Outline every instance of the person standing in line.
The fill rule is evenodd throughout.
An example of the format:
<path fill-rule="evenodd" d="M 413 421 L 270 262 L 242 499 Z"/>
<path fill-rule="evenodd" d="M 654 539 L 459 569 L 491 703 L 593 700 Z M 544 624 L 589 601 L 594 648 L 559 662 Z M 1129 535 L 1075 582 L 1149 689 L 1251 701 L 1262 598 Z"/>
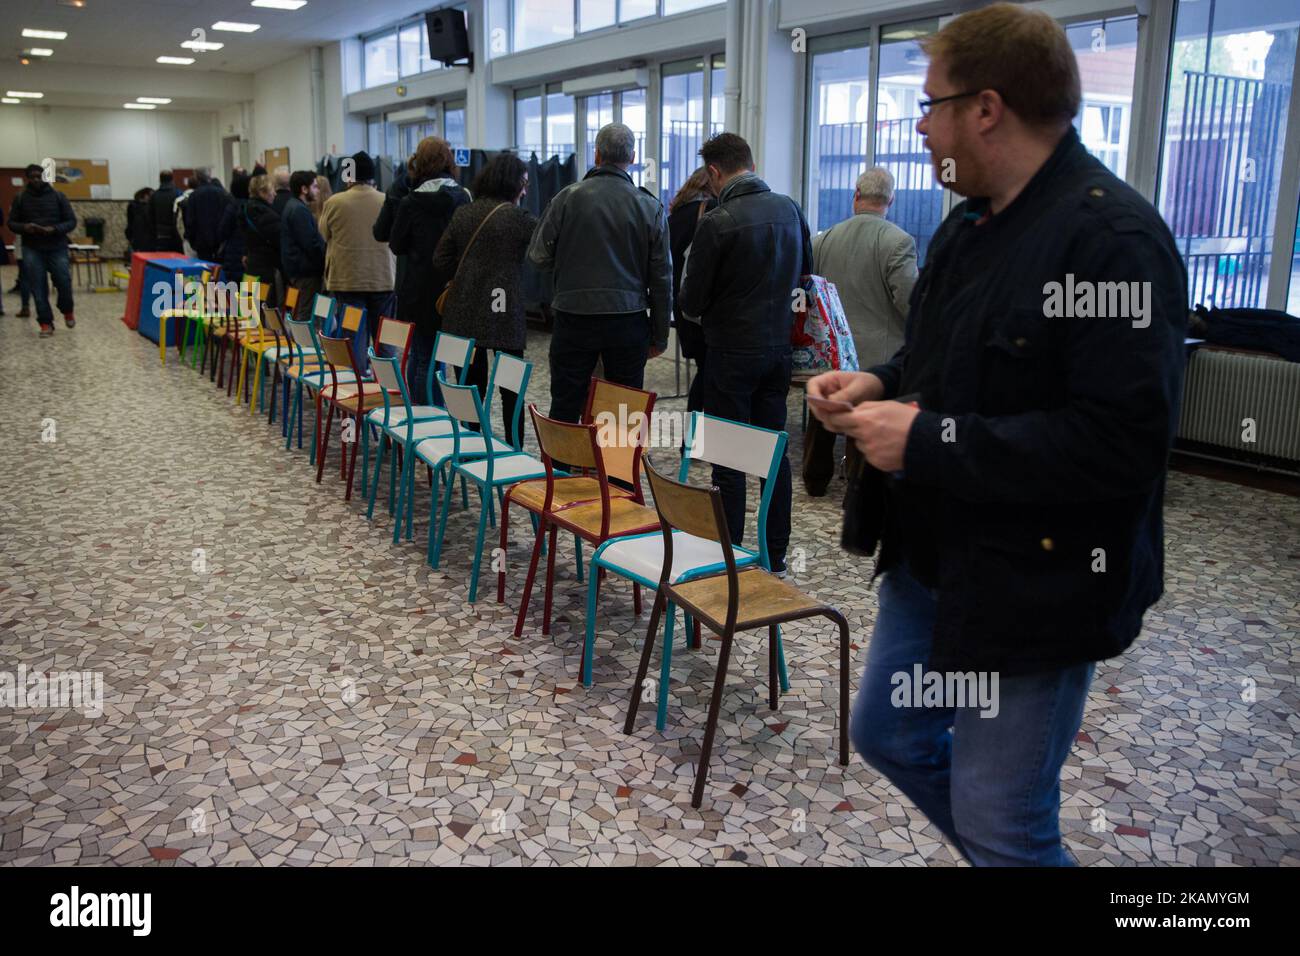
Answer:
<path fill-rule="evenodd" d="M 351 157 L 354 180 L 346 190 L 332 196 L 325 204 L 320 217 L 320 232 L 327 245 L 325 276 L 326 287 L 341 307 L 347 305 L 363 308 L 366 313 L 365 345 L 374 344 L 381 318 L 392 316 L 394 300 L 394 258 L 388 247 L 373 238 L 373 225 L 383 206 L 385 196 L 374 187 L 375 163 L 365 151 L 359 151 Z M 368 360 L 363 343 L 358 342 L 355 359 L 363 371 L 368 368 Z M 315 185 L 318 190 L 321 177 L 317 176 Z"/>
<path fill-rule="evenodd" d="M 552 419 L 576 423 L 581 417 L 597 361 L 602 361 L 607 381 L 639 389 L 644 386 L 646 363 L 666 351 L 673 306 L 673 272 L 668 223 L 662 203 L 653 193 L 636 185 L 627 169 L 636 161 L 634 132 L 624 124 L 611 124 L 598 131 L 594 167 L 581 182 L 566 187 L 550 202 L 530 246 L 529 259 L 537 268 L 554 273 L 554 328 L 550 349 Z"/>
<path fill-rule="evenodd" d="M 291 188 L 291 171 L 286 167 L 278 167 L 272 175 L 275 194 L 272 205 L 276 213 L 283 218 L 284 210 L 290 200 L 295 196 Z"/>
<path fill-rule="evenodd" d="M 776 193 L 757 175 L 749 143 L 734 133 L 720 133 L 704 144 L 701 153 L 720 204 L 699 222 L 682 280 L 680 311 L 702 320 L 707 352 L 704 411 L 711 415 L 781 432 L 786 427 L 788 394 L 792 375 L 793 296 L 812 269 L 811 236 L 801 208 L 793 199 Z M 772 572 L 784 577 L 791 530 L 792 474 L 788 456 L 782 456 L 768 514 L 767 543 Z M 730 468 L 714 467 L 712 480 L 721 490 L 729 530 L 736 545 L 743 540 L 746 512 L 745 475 Z"/>
<path fill-rule="evenodd" d="M 1083 100 L 1077 59 L 1064 29 L 1047 13 L 1001 2 L 960 16 L 921 42 L 929 60 L 917 129 L 930 150 L 936 181 L 963 197 L 934 235 L 911 302 L 904 346 L 889 362 L 861 373 L 835 372 L 809 382 L 810 397 L 852 405 L 851 410 L 811 409 L 829 429 L 851 437 L 876 475 L 847 528 L 876 529 L 853 538 L 858 551 L 878 551 L 879 609 L 853 712 L 851 733 L 858 753 L 916 805 L 971 864 L 983 866 L 1072 866 L 1060 832 L 1060 775 L 1080 727 L 1096 663 L 1124 654 L 1140 634 L 1144 614 L 1164 590 L 1163 504 L 1170 448 L 1178 425 L 1185 360 L 1188 279 L 1179 249 L 1157 209 L 1090 155 L 1072 125 Z M 1104 288 L 1135 290 L 1109 317 L 1076 317 L 1059 302 L 1065 285 L 1084 294 Z M 955 685 L 978 681 L 977 702 Z"/>
<path fill-rule="evenodd" d="M 209 168 L 199 168 L 195 175 L 196 187 L 182 203 L 182 216 L 186 239 L 199 259 L 215 263 L 219 262 L 221 245 L 220 231 L 224 214 L 231 204 L 231 196 L 213 180 Z M 223 278 L 236 278 L 228 275 Z"/>
<path fill-rule="evenodd" d="M 870 368 L 887 362 L 902 346 L 910 296 L 917 277 L 916 244 L 910 235 L 884 218 L 894 199 L 894 177 L 885 167 L 873 167 L 858 178 L 853 201 L 854 216 L 813 238 L 814 272 L 835 284 L 852 334 L 860 368 Z M 803 480 L 809 497 L 825 497 L 835 471 L 836 435 L 825 430 L 816 416 L 810 416 L 804 444 Z M 856 467 L 859 452 L 850 440 L 845 450 L 852 467 Z"/>
<path fill-rule="evenodd" d="M 395 176 L 386 193 L 383 207 L 373 227 L 373 235 L 376 241 L 391 244 L 393 228 L 401 201 L 410 193 L 409 170 L 414 160 L 414 155 L 404 164 L 398 164 L 395 169 Z M 395 289 L 398 293 L 397 313 L 396 318 L 400 321 L 415 324 L 414 319 L 405 315 L 400 291 L 405 288 L 405 275 L 408 257 L 404 254 L 398 254 L 394 249 L 395 261 Z"/>
<path fill-rule="evenodd" d="M 717 198 L 713 191 L 707 167 L 701 167 L 690 176 L 670 203 L 668 219 L 674 275 L 674 322 L 683 357 L 694 362 L 696 367 L 689 386 L 687 412 L 704 411 L 704 372 L 706 361 L 706 346 L 703 331 L 699 324 L 686 318 L 680 310 L 680 292 L 682 272 L 699 223 L 705 214 L 717 207 Z"/>
<path fill-rule="evenodd" d="M 486 394 L 490 375 L 488 350 L 523 358 L 527 340 L 527 324 L 521 287 L 523 263 L 539 220 L 519 206 L 528 190 L 528 166 L 514 153 L 502 152 L 486 165 L 474 182 L 472 203 L 459 207 L 439 241 L 433 261 L 434 272 L 455 279 L 442 318 L 442 328 L 447 333 L 476 340 L 476 349 L 467 380 L 477 387 L 490 414 L 494 396 Z M 506 433 L 513 425 L 518 396 L 503 391 L 502 416 L 497 430 L 513 442 L 522 437 Z"/>
<path fill-rule="evenodd" d="M 9 217 L 10 230 L 23 238 L 23 276 L 26 286 L 34 300 L 41 338 L 51 337 L 54 332 L 53 317 L 48 294 L 47 275 L 57 290 L 57 305 L 68 329 L 75 327 L 74 303 L 68 251 L 68 235 L 75 229 L 77 220 L 67 197 L 45 181 L 41 164 L 31 164 L 25 169 L 26 185 L 13 200 Z"/>
<path fill-rule="evenodd" d="M 153 230 L 153 243 L 154 251 L 184 253 L 183 243 L 176 226 L 175 207 L 180 195 L 174 184 L 173 175 L 171 169 L 163 169 L 159 175 L 159 187 L 150 198 L 150 205 Z"/>
<path fill-rule="evenodd" d="M 457 210 L 471 202 L 471 195 L 457 183 L 453 153 L 447 142 L 435 136 L 421 141 L 409 165 L 410 193 L 399 203 L 391 232 L 389 246 L 394 255 L 407 257 L 408 263 L 398 295 L 398 318 L 415 326 L 408 376 L 413 398 L 422 404 L 441 403 L 441 397 L 435 381 L 432 396 L 428 390 L 429 372 L 437 336 L 443 325 L 435 304 L 451 276 L 434 267 L 434 256 L 439 242 Z"/>
<path fill-rule="evenodd" d="M 267 289 L 267 305 L 275 307 L 280 301 L 276 278 L 280 270 L 280 243 L 281 221 L 273 209 L 274 191 L 269 175 L 255 175 L 249 184 L 249 197 L 239 212 L 239 225 L 245 248 L 243 275 L 257 277 Z"/>
<path fill-rule="evenodd" d="M 136 191 L 132 202 L 127 206 L 127 224 L 125 232 L 131 251 L 143 253 L 154 251 L 154 231 L 150 205 L 154 190 L 148 186 Z"/>
<path fill-rule="evenodd" d="M 315 296 L 323 290 L 326 261 L 326 244 L 311 214 L 309 205 L 316 195 L 315 173 L 310 171 L 295 171 L 290 178 L 290 188 L 293 196 L 285 205 L 280 228 L 281 261 L 287 283 L 299 292 L 294 318 L 300 321 L 311 319 Z"/>
<path fill-rule="evenodd" d="M 246 173 L 238 172 L 232 178 L 230 200 L 223 210 L 216 237 L 219 245 L 223 279 L 232 281 L 242 279 L 244 275 L 244 262 L 247 252 L 240 221 L 245 211 L 249 197 L 249 187 L 251 179 Z"/>

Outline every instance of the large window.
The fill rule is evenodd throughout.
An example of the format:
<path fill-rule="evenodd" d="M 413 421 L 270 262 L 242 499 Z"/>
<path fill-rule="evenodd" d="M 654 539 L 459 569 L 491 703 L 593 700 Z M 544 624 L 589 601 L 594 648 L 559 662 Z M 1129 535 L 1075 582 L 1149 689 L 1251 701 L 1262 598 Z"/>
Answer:
<path fill-rule="evenodd" d="M 1126 178 L 1128 149 L 1137 54 L 1137 17 L 1076 23 L 1067 26 L 1066 32 L 1076 55 L 1081 75 L 1083 100 L 1075 125 L 1086 148 L 1120 178 Z"/>
<path fill-rule="evenodd" d="M 1297 211 L 1297 224 L 1294 238 L 1288 302 L 1286 311 L 1290 314 L 1300 316 L 1300 209 Z"/>
<path fill-rule="evenodd" d="M 1181 0 L 1176 11 L 1159 203 L 1188 267 L 1191 303 L 1227 307 L 1265 307 L 1278 205 L 1285 129 L 1295 61 L 1300 12 L 1294 0 L 1254 0 L 1250 4 Z"/>
<path fill-rule="evenodd" d="M 717 56 L 668 64 L 662 68 L 661 99 L 661 132 L 660 179 L 661 195 L 665 202 L 670 201 L 700 163 L 698 153 L 707 137 L 725 129 L 725 96 L 726 74 L 724 57 Z"/>
<path fill-rule="evenodd" d="M 813 126 L 809 144 L 810 226 L 816 233 L 852 216 L 852 200 L 858 175 L 865 171 L 868 157 L 869 77 L 870 48 L 863 36 L 860 43 L 814 52 L 811 69 L 812 120 Z"/>
<path fill-rule="evenodd" d="M 711 99 L 709 125 L 710 136 L 725 131 L 727 122 L 726 107 L 726 97 L 727 75 L 725 56 L 717 55 L 712 58 L 711 79 Z"/>
<path fill-rule="evenodd" d="M 453 147 L 465 147 L 470 145 L 467 140 L 466 105 L 462 102 L 448 104 L 444 111 L 444 139 Z"/>
<path fill-rule="evenodd" d="M 596 94 L 583 98 L 585 170 L 594 166 L 596 138 L 601 128 L 613 122 L 620 122 L 628 126 L 635 135 L 636 163 L 627 171 L 638 185 L 644 184 L 647 120 L 646 89 L 634 89 L 620 92 Z"/>
<path fill-rule="evenodd" d="M 576 34 L 606 29 L 660 15 L 672 15 L 721 4 L 725 0 L 513 0 L 511 7 L 513 50 L 519 51 L 574 38 Z"/>
<path fill-rule="evenodd" d="M 576 151 L 576 139 L 575 102 L 574 97 L 562 93 L 557 90 L 548 92 L 546 99 L 546 151 L 548 156 L 558 156 L 563 162 Z"/>
<path fill-rule="evenodd" d="M 363 44 L 364 76 L 364 86 L 368 88 L 397 82 L 399 78 L 398 49 L 398 40 L 396 30 L 366 39 Z"/>
<path fill-rule="evenodd" d="M 541 86 L 517 91 L 515 97 L 515 142 L 521 156 L 526 159 L 534 152 L 542 162 L 555 155 L 563 161 L 573 154 L 575 147 L 574 98 L 561 93 L 558 84 L 547 89 L 544 96 Z"/>
<path fill-rule="evenodd" d="M 363 87 L 370 88 L 397 82 L 401 79 L 443 68 L 442 64 L 430 58 L 426 25 L 424 18 L 403 22 L 388 31 L 363 39 Z"/>
<path fill-rule="evenodd" d="M 541 159 L 545 159 L 545 147 L 541 88 L 517 91 L 515 95 L 515 144 L 521 156 L 527 159 L 534 151 Z"/>

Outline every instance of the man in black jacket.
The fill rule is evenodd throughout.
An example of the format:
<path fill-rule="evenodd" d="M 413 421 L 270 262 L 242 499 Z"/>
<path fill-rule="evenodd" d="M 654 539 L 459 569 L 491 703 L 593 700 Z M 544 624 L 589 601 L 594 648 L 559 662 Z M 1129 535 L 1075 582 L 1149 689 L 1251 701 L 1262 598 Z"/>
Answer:
<path fill-rule="evenodd" d="M 213 181 L 209 169 L 203 168 L 196 171 L 196 187 L 182 205 L 185 236 L 199 258 L 211 262 L 218 262 L 221 243 L 219 235 L 223 214 L 232 201 L 230 195 Z"/>
<path fill-rule="evenodd" d="M 292 174 L 290 182 L 292 197 L 285 205 L 280 229 L 281 263 L 288 284 L 298 290 L 298 299 L 294 314 L 295 320 L 304 321 L 311 316 L 314 298 L 322 290 L 325 267 L 326 245 L 308 205 L 318 197 L 316 174 L 311 171 L 297 171 Z"/>
<path fill-rule="evenodd" d="M 774 192 L 755 173 L 751 147 L 737 134 L 721 133 L 709 140 L 700 151 L 720 206 L 703 217 L 697 229 L 681 282 L 680 311 L 702 321 L 707 351 L 704 371 L 704 411 L 711 415 L 778 431 L 785 429 L 792 368 L 791 337 L 795 296 L 813 265 L 810 230 L 796 201 Z M 769 506 L 766 548 L 772 570 L 783 576 L 790 535 L 792 498 L 791 468 L 787 457 L 783 457 Z M 729 531 L 736 545 L 743 540 L 746 508 L 745 475 L 729 468 L 714 467 L 713 480 L 722 493 Z"/>
<path fill-rule="evenodd" d="M 56 190 L 44 179 L 42 165 L 32 164 L 26 167 L 26 187 L 14 198 L 9 215 L 9 227 L 13 232 L 22 236 L 22 267 L 24 283 L 34 299 L 41 337 L 49 337 L 54 333 L 53 317 L 48 298 L 47 274 L 57 290 L 57 304 L 68 328 L 75 327 L 74 305 L 68 253 L 68 236 L 76 226 L 76 217 L 66 196 Z"/>
<path fill-rule="evenodd" d="M 912 296 L 905 343 L 893 360 L 866 373 L 831 373 L 808 385 L 814 412 L 830 429 L 850 435 L 881 478 L 882 497 L 861 505 L 883 507 L 880 609 L 854 714 L 853 733 L 857 750 L 911 799 L 971 862 L 980 865 L 1070 865 L 1059 831 L 1059 776 L 1078 730 L 1095 662 L 1119 655 L 1132 643 L 1163 588 L 1163 499 L 1168 453 L 1179 417 L 1186 319 L 1186 273 L 1171 235 L 1153 207 L 1086 152 L 1071 124 L 1082 99 L 1076 60 L 1063 29 L 1044 13 L 1000 3 L 955 19 L 925 44 L 931 57 L 920 124 L 939 180 L 966 198 L 938 230 Z M 853 404 L 851 412 L 818 409 L 820 399 Z"/>
<path fill-rule="evenodd" d="M 173 172 L 169 169 L 165 169 L 160 172 L 159 179 L 160 185 L 149 201 L 152 219 L 154 240 L 153 245 L 155 251 L 183 253 L 184 249 L 182 240 L 177 230 L 175 206 L 180 194 L 173 184 Z"/>
<path fill-rule="evenodd" d="M 551 202 L 530 244 L 529 259 L 537 268 L 554 273 L 555 326 L 550 349 L 552 418 L 576 423 L 581 416 L 597 360 L 603 361 L 606 380 L 635 388 L 643 387 L 646 362 L 666 351 L 672 308 L 672 270 L 669 229 L 662 204 L 652 192 L 636 186 L 627 170 L 635 161 L 635 135 L 624 124 L 610 124 L 598 132 L 594 167 L 581 182 L 565 188 Z"/>

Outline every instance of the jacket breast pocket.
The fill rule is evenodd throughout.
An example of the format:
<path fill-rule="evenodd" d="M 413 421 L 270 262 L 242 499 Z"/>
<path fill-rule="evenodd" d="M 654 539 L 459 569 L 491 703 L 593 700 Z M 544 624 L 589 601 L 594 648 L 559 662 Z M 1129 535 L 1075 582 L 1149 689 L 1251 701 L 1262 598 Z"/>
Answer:
<path fill-rule="evenodd" d="M 1053 320 L 1043 315 L 1041 310 L 1017 308 L 995 317 L 990 324 L 984 344 L 981 409 L 985 414 L 1004 414 L 1038 408 L 1055 407 L 1063 394 L 1063 379 L 1057 344 L 1057 330 L 1051 327 Z"/>

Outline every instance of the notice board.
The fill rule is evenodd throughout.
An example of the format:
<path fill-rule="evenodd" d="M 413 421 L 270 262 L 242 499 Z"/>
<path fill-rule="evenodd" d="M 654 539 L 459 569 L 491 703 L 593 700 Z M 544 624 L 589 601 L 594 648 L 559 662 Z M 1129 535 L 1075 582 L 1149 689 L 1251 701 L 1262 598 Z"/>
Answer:
<path fill-rule="evenodd" d="M 273 148 L 265 150 L 263 165 L 269 174 L 274 174 L 276 170 L 282 167 L 287 169 L 291 169 L 289 162 L 289 147 L 283 147 L 281 148 Z"/>
<path fill-rule="evenodd" d="M 56 179 L 52 185 L 71 200 L 100 199 L 112 199 L 108 160 L 72 159 L 55 159 Z"/>

